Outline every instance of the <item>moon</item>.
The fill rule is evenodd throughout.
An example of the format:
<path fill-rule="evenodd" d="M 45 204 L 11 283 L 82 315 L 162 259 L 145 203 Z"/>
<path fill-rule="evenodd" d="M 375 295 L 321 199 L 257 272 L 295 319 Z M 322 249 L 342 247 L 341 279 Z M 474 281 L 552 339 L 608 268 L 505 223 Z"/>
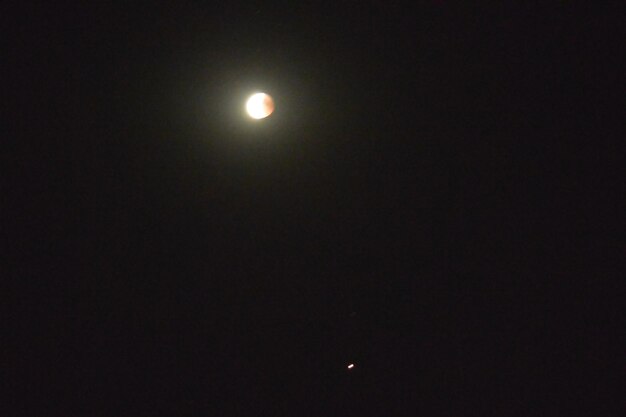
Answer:
<path fill-rule="evenodd" d="M 271 96 L 267 94 L 263 93 L 256 93 L 249 97 L 246 103 L 246 110 L 249 116 L 255 119 L 262 119 L 267 117 L 273 113 L 275 107 L 274 102 Z"/>

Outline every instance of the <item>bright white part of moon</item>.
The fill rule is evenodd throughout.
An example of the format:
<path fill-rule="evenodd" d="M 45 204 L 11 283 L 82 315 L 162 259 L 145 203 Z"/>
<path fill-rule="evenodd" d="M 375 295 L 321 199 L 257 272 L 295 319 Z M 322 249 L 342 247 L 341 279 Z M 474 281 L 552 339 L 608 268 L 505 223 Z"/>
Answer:
<path fill-rule="evenodd" d="M 264 93 L 256 93 L 251 96 L 248 100 L 246 104 L 246 109 L 249 116 L 255 119 L 261 119 L 269 116 L 274 110 L 274 103 L 272 97 Z"/>

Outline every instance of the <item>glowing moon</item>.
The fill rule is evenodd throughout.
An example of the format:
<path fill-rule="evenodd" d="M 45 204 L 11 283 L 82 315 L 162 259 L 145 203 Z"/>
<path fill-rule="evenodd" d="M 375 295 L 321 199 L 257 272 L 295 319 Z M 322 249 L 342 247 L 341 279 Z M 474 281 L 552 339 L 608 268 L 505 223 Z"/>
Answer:
<path fill-rule="evenodd" d="M 262 119 L 267 117 L 273 113 L 274 109 L 274 102 L 271 96 L 267 94 L 263 93 L 256 93 L 251 96 L 247 101 L 246 105 L 246 109 L 249 116 L 255 119 Z"/>

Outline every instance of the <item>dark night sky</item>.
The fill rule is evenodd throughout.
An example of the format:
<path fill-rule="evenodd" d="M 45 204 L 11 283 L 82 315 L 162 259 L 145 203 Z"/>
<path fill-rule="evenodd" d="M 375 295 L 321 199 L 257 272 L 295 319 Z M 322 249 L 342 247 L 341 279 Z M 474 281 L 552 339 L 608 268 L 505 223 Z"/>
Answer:
<path fill-rule="evenodd" d="M 618 198 L 625 190 L 619 174 L 624 157 L 617 125 L 623 115 L 624 80 L 617 69 L 623 37 L 611 22 L 617 7 L 554 5 L 462 6 L 443 1 L 421 1 L 410 9 L 385 2 L 207 2 L 180 1 L 167 4 L 26 6 L 4 14 L 3 50 L 8 52 L 9 122 L 3 167 L 3 247 L 8 304 L 3 302 L 2 371 L 5 415 L 126 416 L 186 415 L 359 416 L 469 416 L 609 414 L 620 401 L 615 388 L 626 367 L 618 334 L 623 325 L 617 280 L 623 274 L 624 230 Z M 245 97 L 258 89 L 273 94 L 278 109 L 269 119 L 254 123 L 242 113 Z"/>

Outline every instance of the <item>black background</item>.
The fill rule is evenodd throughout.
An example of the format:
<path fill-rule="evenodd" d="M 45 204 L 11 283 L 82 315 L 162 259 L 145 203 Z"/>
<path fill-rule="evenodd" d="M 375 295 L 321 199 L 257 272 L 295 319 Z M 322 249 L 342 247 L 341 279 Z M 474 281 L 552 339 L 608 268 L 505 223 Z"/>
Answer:
<path fill-rule="evenodd" d="M 618 284 L 625 247 L 618 198 L 624 191 L 619 169 L 624 159 L 618 127 L 623 114 L 618 25 L 611 24 L 618 7 L 553 4 L 461 5 L 432 0 L 407 6 L 382 2 L 180 2 L 167 3 L 26 5 L 3 14 L 7 98 L 3 174 L 4 307 L 2 345 L 3 415 L 129 416 L 182 415 L 369 416 L 396 415 L 608 415 L 620 402 L 616 386 L 624 368 Z M 246 96 L 258 90 L 273 94 L 277 108 L 270 118 L 254 122 L 242 112 Z"/>

